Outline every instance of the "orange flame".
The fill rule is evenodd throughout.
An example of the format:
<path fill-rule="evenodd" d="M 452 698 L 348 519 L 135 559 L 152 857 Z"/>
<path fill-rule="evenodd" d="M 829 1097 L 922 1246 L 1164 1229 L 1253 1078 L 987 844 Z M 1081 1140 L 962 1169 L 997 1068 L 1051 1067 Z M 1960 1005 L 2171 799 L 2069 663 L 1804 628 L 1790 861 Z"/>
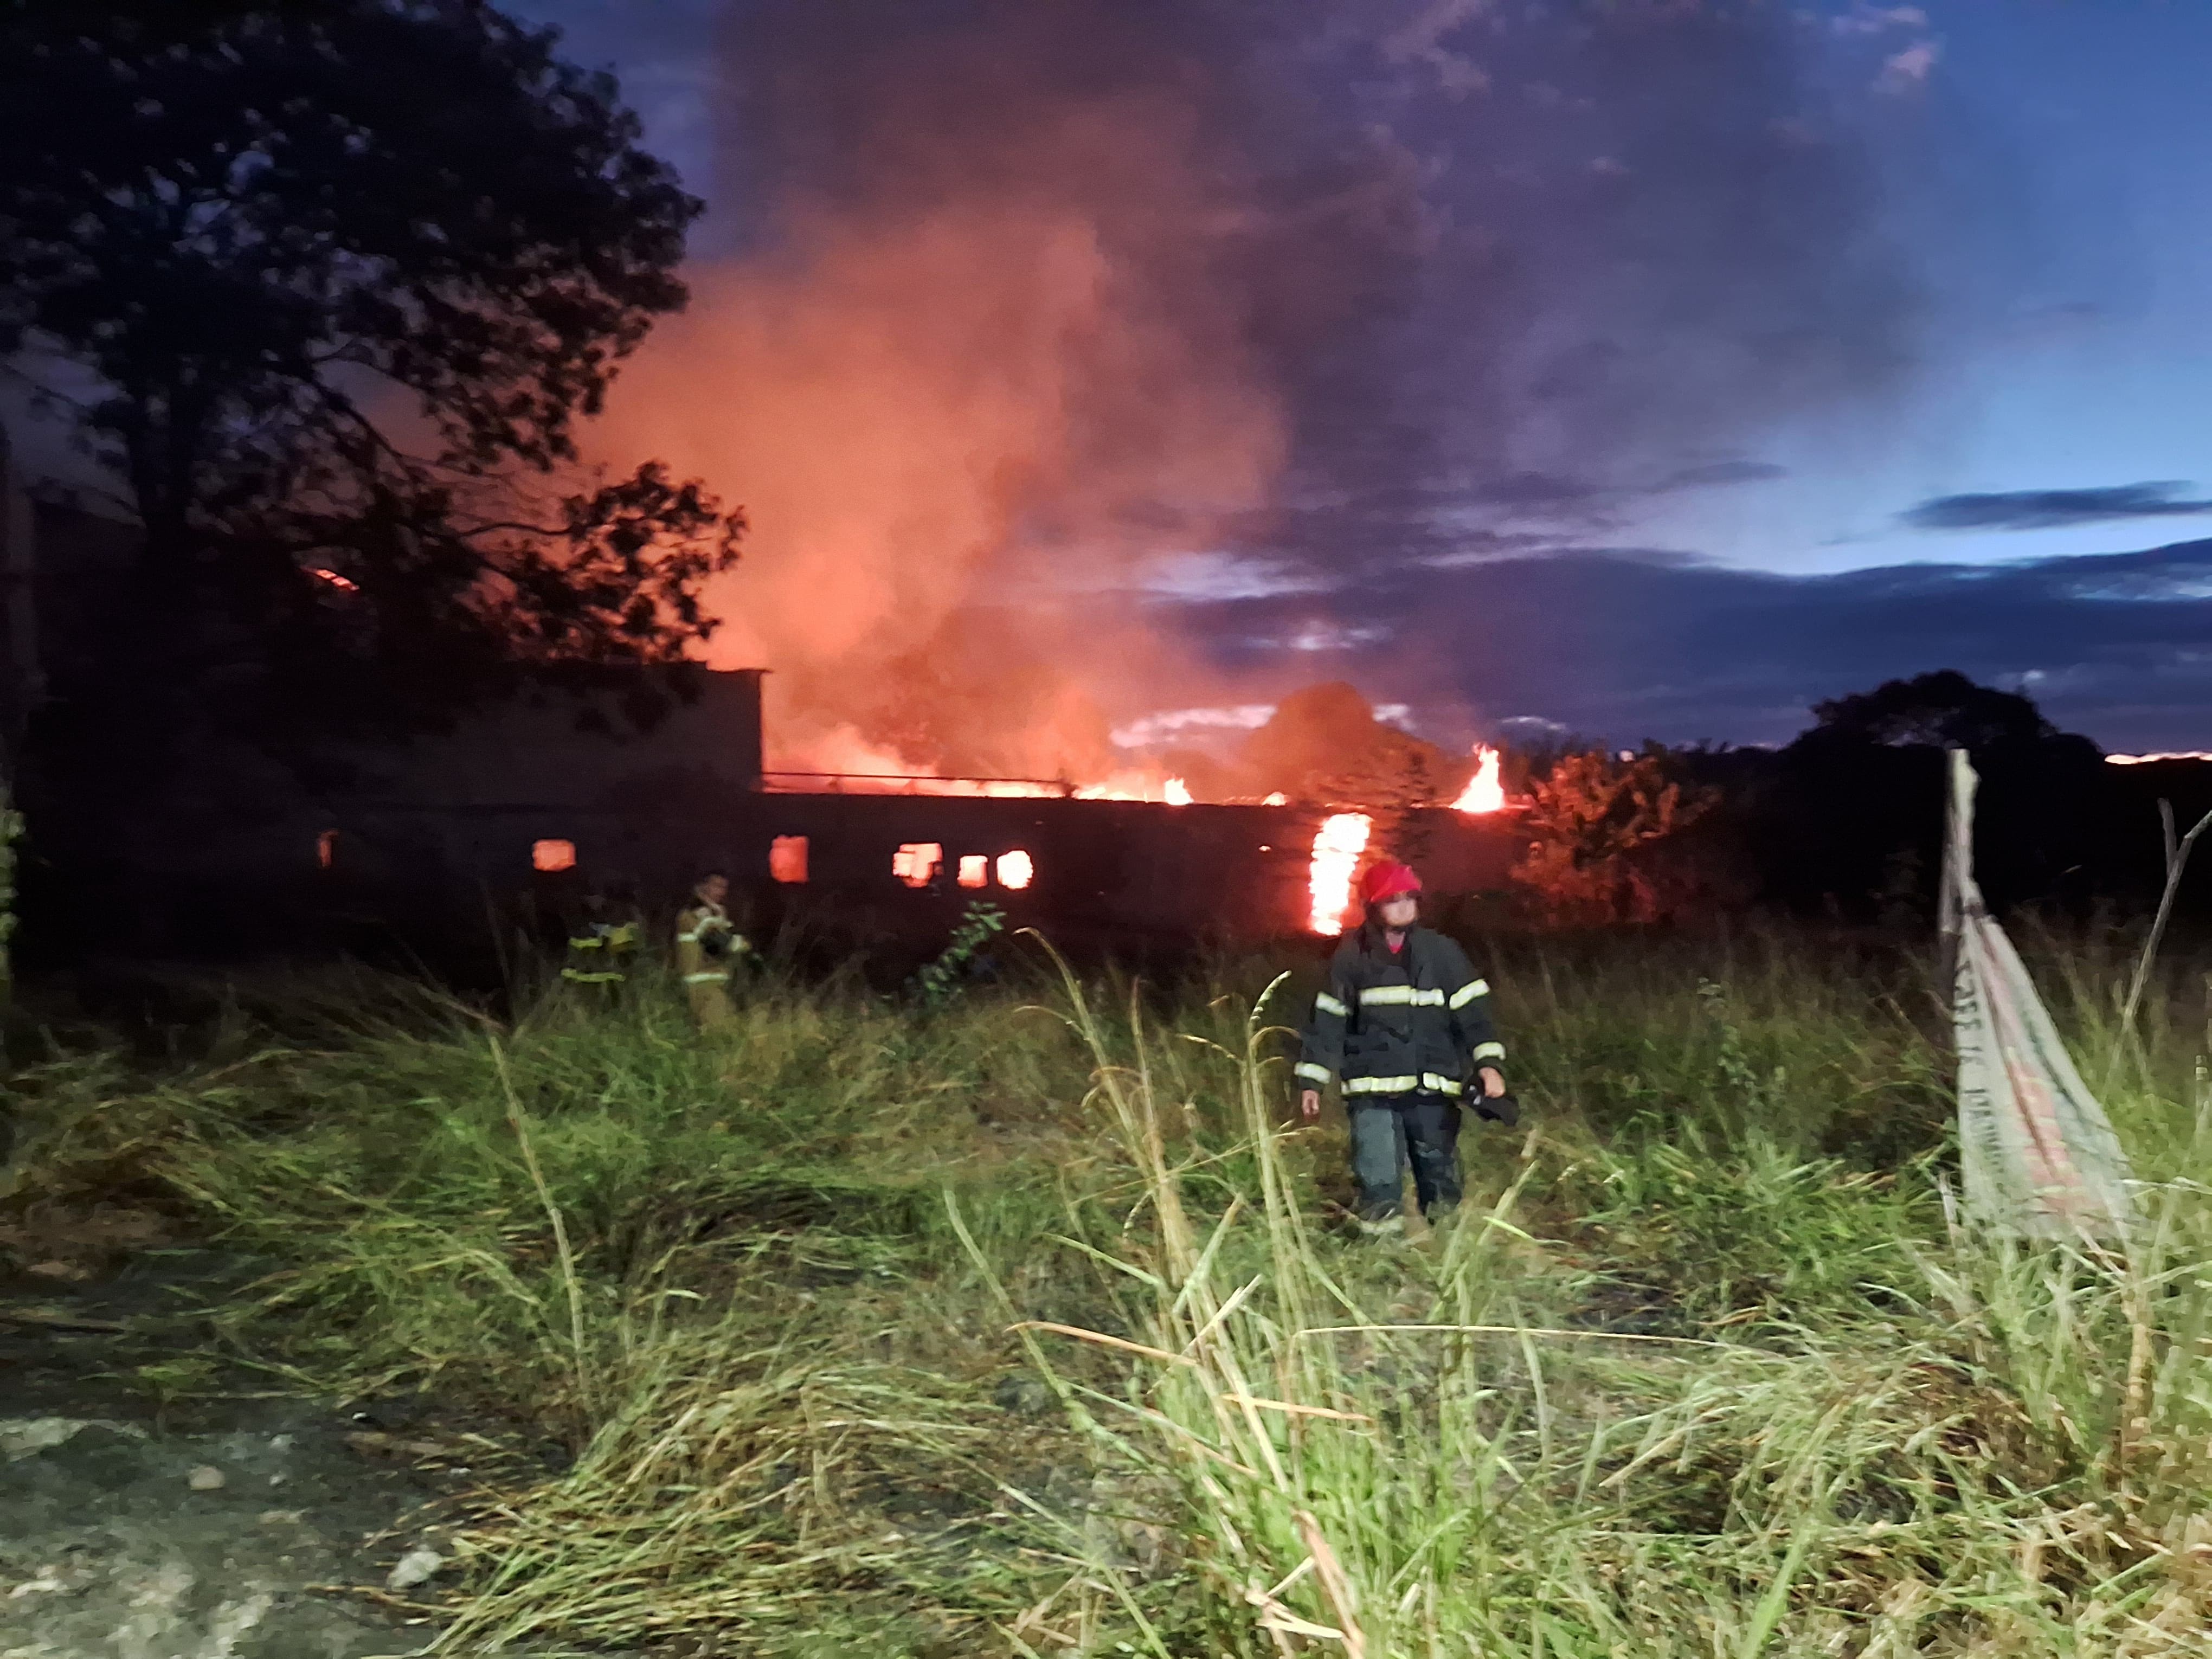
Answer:
<path fill-rule="evenodd" d="M 1123 769 L 1100 781 L 1077 787 L 1073 793 L 1076 799 L 1134 802 L 1158 802 L 1164 799 L 1170 804 L 1177 804 L 1175 794 L 1176 781 L 1171 781 L 1164 785 L 1157 774 L 1139 769 Z"/>
<path fill-rule="evenodd" d="M 1500 752 L 1492 746 L 1478 744 L 1474 751 L 1477 764 L 1475 773 L 1460 798 L 1454 804 L 1455 810 L 1469 814 L 1484 814 L 1501 811 L 1505 806 L 1505 797 L 1502 781 Z"/>
<path fill-rule="evenodd" d="M 811 764 L 794 769 L 769 769 L 766 786 L 771 793 L 818 793 L 1007 799 L 1064 799 L 1179 805 L 1191 804 L 1195 798 L 1182 778 L 1163 779 L 1157 771 L 1139 768 L 1124 769 L 1084 784 L 1035 779 L 945 777 L 927 763 L 911 763 L 893 752 L 868 746 L 847 727 L 810 740 L 797 756 Z"/>
<path fill-rule="evenodd" d="M 1316 934 L 1335 937 L 1343 932 L 1345 913 L 1351 904 L 1352 878 L 1368 842 L 1372 827 L 1371 819 L 1364 814 L 1349 813 L 1333 815 L 1322 823 L 1313 845 L 1309 884 L 1311 907 L 1310 926 Z"/>

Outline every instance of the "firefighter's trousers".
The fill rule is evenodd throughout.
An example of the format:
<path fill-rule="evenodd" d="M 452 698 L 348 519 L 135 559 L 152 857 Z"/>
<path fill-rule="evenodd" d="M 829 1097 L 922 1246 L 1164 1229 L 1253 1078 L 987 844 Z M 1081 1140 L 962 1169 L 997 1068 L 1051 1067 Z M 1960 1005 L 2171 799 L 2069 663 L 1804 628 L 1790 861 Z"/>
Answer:
<path fill-rule="evenodd" d="M 1374 1214 L 1395 1213 L 1401 1206 L 1401 1171 L 1406 1162 L 1412 1164 L 1419 1206 L 1425 1214 L 1439 1206 L 1456 1206 L 1463 1194 L 1455 1149 L 1461 1124 L 1459 1103 L 1438 1093 L 1416 1092 L 1385 1099 L 1369 1098 L 1348 1104 L 1353 1173 L 1359 1189 L 1362 1212 Z"/>
<path fill-rule="evenodd" d="M 693 1015 L 702 1029 L 716 1029 L 726 1025 L 734 1018 L 735 1010 L 730 990 L 730 975 L 726 972 L 699 972 L 684 975 L 686 993 Z"/>

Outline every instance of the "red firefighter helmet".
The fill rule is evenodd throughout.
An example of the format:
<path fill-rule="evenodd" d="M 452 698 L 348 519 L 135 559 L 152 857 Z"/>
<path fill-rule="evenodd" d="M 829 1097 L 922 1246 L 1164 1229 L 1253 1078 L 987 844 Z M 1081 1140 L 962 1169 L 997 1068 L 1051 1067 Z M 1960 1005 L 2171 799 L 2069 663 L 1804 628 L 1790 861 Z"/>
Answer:
<path fill-rule="evenodd" d="M 1419 877 L 1409 866 L 1400 862 L 1383 862 L 1370 867 L 1362 878 L 1362 893 L 1364 902 L 1370 906 L 1379 905 L 1392 898 L 1421 892 L 1424 889 Z"/>

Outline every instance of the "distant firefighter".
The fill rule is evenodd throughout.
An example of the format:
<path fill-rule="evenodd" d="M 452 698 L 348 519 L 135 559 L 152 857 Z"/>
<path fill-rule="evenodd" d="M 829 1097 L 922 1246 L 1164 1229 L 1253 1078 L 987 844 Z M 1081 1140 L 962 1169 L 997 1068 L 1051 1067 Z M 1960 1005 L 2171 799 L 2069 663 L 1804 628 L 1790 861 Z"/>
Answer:
<path fill-rule="evenodd" d="M 729 988 L 736 962 L 751 951 L 749 942 L 733 927 L 726 908 L 730 886 L 726 875 L 715 871 L 704 876 L 694 889 L 692 904 L 679 914 L 677 927 L 677 964 L 694 1013 L 702 1026 L 710 1029 L 726 1024 L 734 1015 Z"/>
<path fill-rule="evenodd" d="M 572 983 L 611 989 L 627 983 L 643 934 L 632 890 L 622 883 L 604 890 L 595 886 L 585 896 L 580 923 L 571 931 L 562 978 Z"/>
<path fill-rule="evenodd" d="M 1486 1012 L 1487 988 L 1452 939 L 1417 925 L 1422 883 L 1409 866 L 1388 862 L 1367 871 L 1361 885 L 1368 912 L 1365 924 L 1340 945 L 1331 964 L 1328 987 L 1316 996 L 1297 1065 L 1303 1115 L 1310 1121 L 1319 1114 L 1321 1091 L 1335 1077 L 1341 1077 L 1363 1229 L 1377 1234 L 1401 1230 L 1401 1144 L 1412 1164 L 1420 1210 L 1433 1222 L 1441 1219 L 1462 1197 L 1456 1153 L 1460 1105 L 1471 1067 L 1478 1084 L 1477 1111 L 1510 1122 L 1516 1111 L 1500 1071 L 1504 1052 Z"/>

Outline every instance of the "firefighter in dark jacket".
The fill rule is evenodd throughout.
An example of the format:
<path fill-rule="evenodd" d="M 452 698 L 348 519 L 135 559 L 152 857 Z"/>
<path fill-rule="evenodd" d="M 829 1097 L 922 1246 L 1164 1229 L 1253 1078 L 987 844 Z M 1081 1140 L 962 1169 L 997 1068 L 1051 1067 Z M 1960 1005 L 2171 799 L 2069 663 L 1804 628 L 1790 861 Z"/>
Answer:
<path fill-rule="evenodd" d="M 598 988 L 605 994 L 625 984 L 642 937 L 642 927 L 637 916 L 633 891 L 626 883 L 617 883 L 608 889 L 593 888 L 586 896 L 579 925 L 572 928 L 562 977 L 571 983 Z"/>
<path fill-rule="evenodd" d="M 1461 1107 L 1473 1069 L 1478 1112 L 1506 1119 L 1511 1109 L 1500 1067 L 1504 1055 L 1486 1010 L 1487 988 L 1456 942 L 1417 924 L 1421 883 L 1410 866 L 1389 862 L 1370 869 L 1362 881 L 1368 920 L 1339 948 L 1331 964 L 1328 987 L 1316 996 L 1295 1073 L 1302 1082 L 1301 1109 L 1307 1120 L 1318 1116 L 1322 1089 L 1340 1076 L 1351 1131 L 1353 1172 L 1360 1190 L 1358 1220 L 1370 1232 L 1401 1229 L 1401 1143 L 1413 1170 L 1423 1215 L 1439 1220 L 1462 1196 L 1455 1152 Z"/>

